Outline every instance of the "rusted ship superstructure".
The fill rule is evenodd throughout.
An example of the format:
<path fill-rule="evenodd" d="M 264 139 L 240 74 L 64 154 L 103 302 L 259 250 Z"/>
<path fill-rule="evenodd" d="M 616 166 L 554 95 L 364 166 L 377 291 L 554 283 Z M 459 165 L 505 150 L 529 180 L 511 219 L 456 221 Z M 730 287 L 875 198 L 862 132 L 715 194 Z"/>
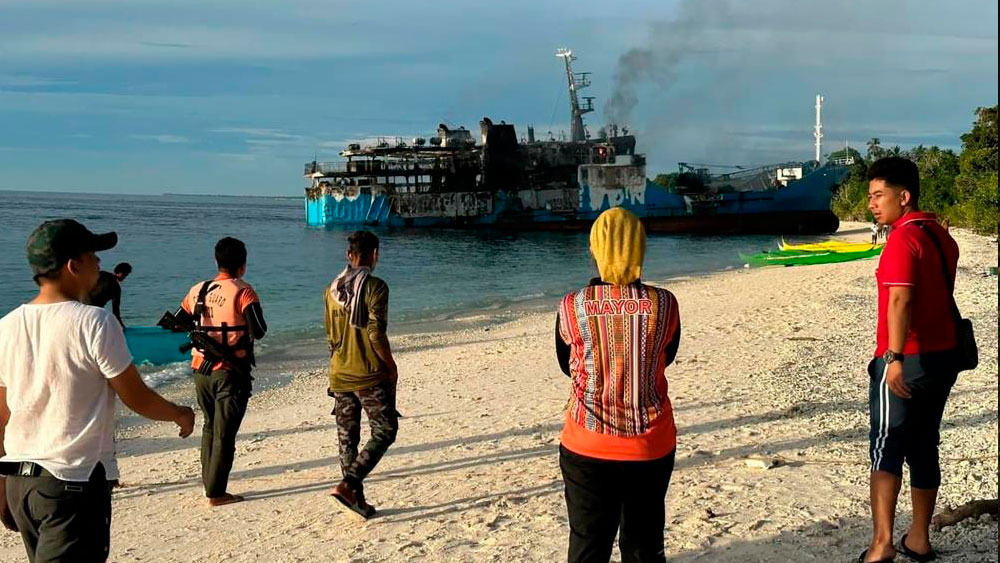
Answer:
<path fill-rule="evenodd" d="M 529 229 L 586 229 L 600 212 L 612 206 L 626 207 L 641 217 L 650 232 L 737 232 L 812 233 L 831 232 L 837 228 L 837 220 L 830 210 L 831 192 L 847 173 L 844 165 L 814 161 L 767 166 L 715 177 L 702 168 L 689 167 L 678 186 L 664 187 L 647 179 L 645 156 L 636 153 L 636 138 L 624 127 L 609 125 L 592 138 L 583 123 L 583 115 L 593 110 L 593 97 L 579 97 L 579 91 L 590 85 L 589 74 L 572 71 L 573 52 L 562 49 L 556 54 L 564 60 L 570 100 L 570 134 L 568 139 L 537 139 L 531 126 L 520 139 L 513 125 L 484 118 L 475 137 L 470 130 L 439 125 L 435 136 L 428 138 L 381 138 L 369 144 L 352 144 L 340 153 L 342 162 L 310 162 L 305 165 L 307 224 L 316 226 L 481 227 Z"/>

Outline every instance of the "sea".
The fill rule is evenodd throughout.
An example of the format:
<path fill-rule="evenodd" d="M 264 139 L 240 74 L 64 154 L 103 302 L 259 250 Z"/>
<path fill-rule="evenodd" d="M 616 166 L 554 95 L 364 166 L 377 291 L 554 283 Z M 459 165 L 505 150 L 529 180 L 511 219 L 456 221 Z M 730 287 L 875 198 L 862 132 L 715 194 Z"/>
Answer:
<path fill-rule="evenodd" d="M 322 293 L 345 265 L 346 238 L 355 229 L 306 227 L 303 198 L 178 195 L 126 195 L 0 191 L 0 316 L 32 298 L 36 290 L 23 250 L 29 233 L 44 220 L 72 217 L 94 232 L 117 231 L 120 241 L 114 249 L 101 253 L 102 269 L 110 270 L 119 262 L 131 262 L 134 271 L 123 284 L 122 317 L 127 326 L 154 326 L 164 311 L 176 309 L 184 295 L 196 282 L 215 276 L 214 243 L 224 235 L 244 240 L 248 249 L 247 281 L 254 285 L 261 298 L 269 332 L 257 352 L 264 364 L 270 351 L 288 365 L 289 354 L 313 347 L 324 351 Z M 423 323 L 438 322 L 482 311 L 497 311 L 512 307 L 553 309 L 560 295 L 586 284 L 597 272 L 589 254 L 587 233 L 515 232 L 494 230 L 406 229 L 374 229 L 381 241 L 380 258 L 375 273 L 390 285 L 390 330 L 414 330 Z M 643 279 L 661 281 L 742 267 L 740 256 L 775 246 L 774 236 L 703 236 L 649 235 Z M 188 375 L 182 365 L 143 368 L 146 380 L 157 386 Z"/>

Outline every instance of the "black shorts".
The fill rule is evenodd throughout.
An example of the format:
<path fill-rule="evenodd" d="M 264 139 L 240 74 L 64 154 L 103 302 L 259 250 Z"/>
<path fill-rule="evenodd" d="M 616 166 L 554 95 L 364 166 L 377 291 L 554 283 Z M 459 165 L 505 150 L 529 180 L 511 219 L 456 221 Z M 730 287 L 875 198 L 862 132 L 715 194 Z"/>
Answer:
<path fill-rule="evenodd" d="M 894 394 L 887 384 L 885 361 L 877 357 L 867 365 L 870 378 L 869 396 L 870 418 L 869 451 L 872 471 L 885 471 L 901 477 L 903 462 L 910 466 L 912 488 L 935 489 L 940 485 L 941 477 L 938 458 L 939 430 L 946 402 L 958 372 L 954 367 L 951 352 L 920 355 L 907 355 L 903 361 L 904 381 L 910 389 L 911 398 L 903 399 Z"/>

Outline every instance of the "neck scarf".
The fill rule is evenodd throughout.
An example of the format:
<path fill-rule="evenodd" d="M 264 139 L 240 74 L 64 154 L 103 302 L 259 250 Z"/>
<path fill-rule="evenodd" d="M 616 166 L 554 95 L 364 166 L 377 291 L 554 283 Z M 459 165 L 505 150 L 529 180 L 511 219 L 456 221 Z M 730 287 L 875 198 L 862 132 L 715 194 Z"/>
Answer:
<path fill-rule="evenodd" d="M 364 284 L 371 272 L 371 268 L 365 266 L 354 268 L 347 266 L 333 281 L 330 288 L 331 294 L 335 301 L 347 310 L 349 315 L 349 323 L 352 327 L 361 328 L 366 327 L 368 314 L 362 292 Z"/>

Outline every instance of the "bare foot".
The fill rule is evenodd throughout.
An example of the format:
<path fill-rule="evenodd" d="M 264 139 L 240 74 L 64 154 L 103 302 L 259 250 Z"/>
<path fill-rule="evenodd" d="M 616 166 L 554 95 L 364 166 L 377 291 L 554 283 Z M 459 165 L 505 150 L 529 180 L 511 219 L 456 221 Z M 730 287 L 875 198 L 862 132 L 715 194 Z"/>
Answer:
<path fill-rule="evenodd" d="M 871 545 L 862 558 L 864 562 L 878 562 L 888 560 L 892 560 L 896 554 L 895 550 L 891 544 Z"/>
<path fill-rule="evenodd" d="M 227 493 L 219 497 L 212 497 L 208 499 L 209 506 L 215 507 L 235 503 L 245 501 L 244 497 Z"/>

